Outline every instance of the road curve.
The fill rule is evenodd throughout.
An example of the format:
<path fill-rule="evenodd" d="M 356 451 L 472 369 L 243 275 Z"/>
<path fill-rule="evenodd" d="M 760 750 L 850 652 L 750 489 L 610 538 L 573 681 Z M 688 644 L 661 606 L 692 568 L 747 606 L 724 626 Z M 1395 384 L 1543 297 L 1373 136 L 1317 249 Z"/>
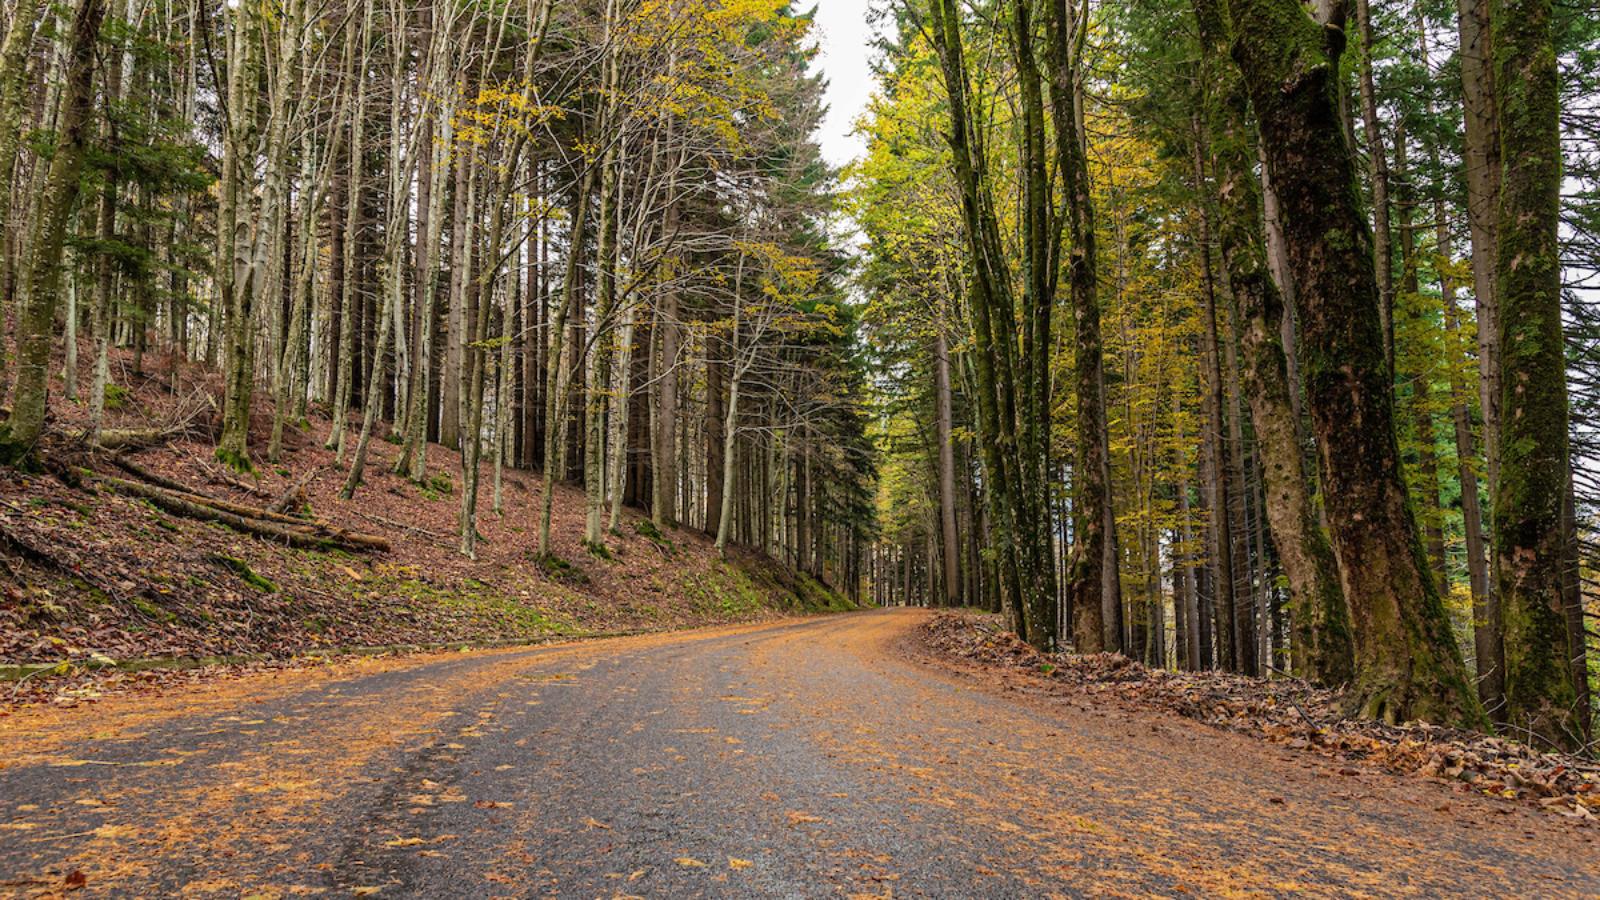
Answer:
<path fill-rule="evenodd" d="M 70 885 L 91 896 L 678 897 L 1431 896 L 1600 897 L 1600 847 L 1594 835 L 1520 808 L 1455 796 L 1434 785 L 1373 774 L 1341 775 L 1333 763 L 1157 713 L 1114 712 L 991 692 L 981 681 L 913 660 L 902 649 L 920 613 L 888 611 L 786 623 L 521 650 L 445 655 L 252 676 L 154 698 L 119 697 L 85 709 L 25 711 L 0 720 L 0 896 L 26 896 Z"/>

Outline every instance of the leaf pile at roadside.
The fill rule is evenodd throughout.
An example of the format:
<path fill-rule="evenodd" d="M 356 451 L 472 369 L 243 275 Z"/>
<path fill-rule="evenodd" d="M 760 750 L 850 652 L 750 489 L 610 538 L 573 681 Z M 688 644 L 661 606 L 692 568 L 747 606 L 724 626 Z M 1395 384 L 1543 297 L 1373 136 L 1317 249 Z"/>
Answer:
<path fill-rule="evenodd" d="M 920 638 L 927 649 L 969 664 L 1026 676 L 1055 694 L 1078 693 L 1169 711 L 1213 726 L 1264 738 L 1292 749 L 1308 750 L 1343 761 L 1367 763 L 1396 774 L 1421 776 L 1449 783 L 1457 790 L 1532 803 L 1548 811 L 1593 825 L 1600 822 L 1600 763 L 1567 754 L 1543 752 L 1514 740 L 1416 722 L 1395 726 L 1344 716 L 1339 692 L 1318 688 L 1295 678 L 1261 679 L 1219 672 L 1180 672 L 1151 668 L 1118 654 L 1041 653 L 1001 627 L 995 617 L 940 612 L 921 626 Z"/>

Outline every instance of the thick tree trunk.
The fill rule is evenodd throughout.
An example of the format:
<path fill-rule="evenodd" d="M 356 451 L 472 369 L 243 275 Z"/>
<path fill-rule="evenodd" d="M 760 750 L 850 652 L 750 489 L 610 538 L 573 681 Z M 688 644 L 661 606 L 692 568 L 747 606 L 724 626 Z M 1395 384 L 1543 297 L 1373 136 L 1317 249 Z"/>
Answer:
<path fill-rule="evenodd" d="M 614 143 L 604 155 L 601 167 L 598 249 L 598 289 L 594 312 L 594 332 L 591 336 L 589 375 L 585 398 L 583 423 L 587 433 L 584 464 L 585 510 L 585 541 L 596 548 L 604 543 L 603 518 L 608 484 L 606 443 L 614 356 L 612 340 L 615 330 L 612 321 L 617 301 L 617 272 L 621 257 L 618 251 L 618 196 L 622 179 Z M 608 93 L 615 93 L 617 81 L 617 64 L 614 53 L 608 57 L 606 81 Z M 614 22 L 615 4 L 614 0 L 607 6 L 607 23 Z"/>
<path fill-rule="evenodd" d="M 93 78 L 95 45 L 106 10 L 104 0 L 81 0 L 74 15 L 57 128 L 58 141 L 45 181 L 22 281 L 25 288 L 17 323 L 19 362 L 11 415 L 0 429 L 0 457 L 18 459 L 30 456 L 44 429 L 47 410 L 50 347 L 60 282 L 62 252 L 70 216 L 80 190 L 80 176 L 85 150 L 85 132 L 93 106 Z"/>
<path fill-rule="evenodd" d="M 624 312 L 618 335 L 612 388 L 613 402 L 609 446 L 610 505 L 606 528 L 613 533 L 619 533 L 627 479 L 632 387 L 634 364 L 633 360 L 636 308 L 631 303 Z"/>
<path fill-rule="evenodd" d="M 11 22 L 0 50 L 0 323 L 4 323 L 12 300 L 13 254 L 19 243 L 15 234 L 17 224 L 11 216 L 13 186 L 28 90 L 27 77 L 28 63 L 35 33 L 44 17 L 45 0 L 19 0 L 12 13 Z M 0 336 L 0 400 L 6 396 L 9 379 L 3 333 Z"/>
<path fill-rule="evenodd" d="M 1332 549 L 1316 514 L 1299 439 L 1298 419 L 1282 341 L 1283 300 L 1269 272 L 1259 184 L 1252 169 L 1257 153 L 1248 125 L 1248 100 L 1237 72 L 1223 59 L 1228 43 L 1226 25 L 1215 0 L 1194 0 L 1201 35 L 1209 56 L 1220 61 L 1211 80 L 1217 102 L 1213 151 L 1220 199 L 1219 234 L 1221 252 L 1237 307 L 1244 376 L 1266 492 L 1266 515 L 1295 606 L 1296 644 L 1305 649 L 1306 675 L 1329 686 L 1349 683 L 1352 672 L 1352 652 L 1347 610 Z"/>
<path fill-rule="evenodd" d="M 1324 481 L 1331 540 L 1351 614 L 1356 654 L 1355 706 L 1363 715 L 1391 721 L 1419 718 L 1476 725 L 1485 721 L 1460 659 L 1438 589 L 1425 565 L 1419 534 L 1400 471 L 1390 371 L 1383 352 L 1384 336 L 1370 233 L 1357 200 L 1354 158 L 1339 121 L 1336 72 L 1341 32 L 1318 25 L 1296 0 L 1236 0 L 1232 10 L 1235 58 L 1240 65 L 1260 125 L 1268 166 L 1284 215 L 1285 239 L 1298 280 L 1305 375 Z"/>
<path fill-rule="evenodd" d="M 1074 322 L 1074 386 L 1076 391 L 1078 431 L 1074 470 L 1075 536 L 1068 567 L 1066 598 L 1074 612 L 1073 637 L 1078 652 L 1121 651 L 1122 603 L 1110 468 L 1109 439 L 1105 406 L 1103 345 L 1101 337 L 1094 210 L 1086 157 L 1079 61 L 1072 47 L 1081 38 L 1077 30 L 1087 27 L 1088 18 L 1074 15 L 1078 8 L 1067 0 L 1051 0 L 1049 31 L 1052 111 L 1054 117 L 1056 162 L 1063 180 L 1069 245 L 1067 267 Z"/>
<path fill-rule="evenodd" d="M 1558 111 L 1559 89 L 1550 0 L 1497 0 L 1494 6 L 1494 57 L 1503 168 L 1498 216 L 1496 270 L 1502 407 L 1499 476 L 1494 489 L 1496 576 L 1500 591 L 1505 637 L 1507 721 L 1514 728 L 1556 746 L 1581 747 L 1589 710 L 1580 708 L 1572 661 L 1584 658 L 1583 638 L 1569 631 L 1564 567 L 1571 558 L 1566 513 L 1570 466 L 1569 421 L 1561 299 L 1561 266 L 1558 237 L 1562 172 Z"/>

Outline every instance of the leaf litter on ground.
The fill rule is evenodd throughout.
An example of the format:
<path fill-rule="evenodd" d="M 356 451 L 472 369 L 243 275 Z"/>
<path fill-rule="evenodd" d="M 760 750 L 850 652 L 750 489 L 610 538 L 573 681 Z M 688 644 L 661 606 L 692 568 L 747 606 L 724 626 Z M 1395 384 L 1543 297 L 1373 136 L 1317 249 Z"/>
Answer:
<path fill-rule="evenodd" d="M 1600 825 L 1600 762 L 1569 754 L 1544 751 L 1512 739 L 1418 722 L 1391 725 L 1345 715 L 1342 694 L 1290 677 L 1259 678 L 1214 671 L 1190 672 L 1152 668 L 1117 653 L 1081 655 L 1066 652 L 1042 653 L 1002 627 L 996 616 L 942 611 L 921 625 L 918 635 L 925 649 L 965 664 L 1025 677 L 1053 694 L 1115 700 L 1140 708 L 1162 710 L 1229 731 L 1255 736 L 1291 749 L 1313 752 L 1346 763 L 1364 763 L 1394 774 L 1422 777 L 1448 783 L 1457 790 L 1526 803 L 1590 827 Z M 1358 769 L 1344 767 L 1340 774 L 1360 774 Z"/>

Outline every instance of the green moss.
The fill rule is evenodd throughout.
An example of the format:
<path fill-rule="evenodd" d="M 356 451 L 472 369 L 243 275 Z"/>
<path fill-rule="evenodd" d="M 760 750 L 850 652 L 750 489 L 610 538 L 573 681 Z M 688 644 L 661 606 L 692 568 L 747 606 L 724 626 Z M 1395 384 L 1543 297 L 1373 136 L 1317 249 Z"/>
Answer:
<path fill-rule="evenodd" d="M 128 603 L 139 612 L 149 618 L 157 621 L 169 623 L 176 621 L 177 617 L 173 613 L 154 604 L 139 595 L 134 595 L 128 598 Z"/>
<path fill-rule="evenodd" d="M 256 471 L 254 465 L 247 454 L 236 452 L 218 445 L 214 453 L 215 458 L 234 471 L 243 474 L 252 474 Z"/>
<path fill-rule="evenodd" d="M 634 526 L 637 533 L 665 551 L 670 555 L 676 552 L 676 546 L 658 527 L 653 520 L 647 518 L 638 520 Z"/>
<path fill-rule="evenodd" d="M 273 582 L 256 572 L 243 560 L 221 554 L 212 554 L 210 558 L 213 562 L 232 572 L 237 575 L 248 584 L 268 594 L 277 593 L 279 589 Z"/>
<path fill-rule="evenodd" d="M 554 554 L 546 554 L 535 558 L 534 562 L 539 571 L 553 580 L 570 585 L 586 585 L 590 583 L 590 578 L 582 569 Z"/>
<path fill-rule="evenodd" d="M 129 393 L 127 388 L 108 382 L 105 387 L 104 406 L 105 410 L 112 411 L 120 410 L 126 406 Z"/>
<path fill-rule="evenodd" d="M 15 468 L 25 472 L 37 472 L 38 461 L 34 453 L 33 443 L 19 441 L 13 438 L 8 427 L 0 425 L 0 466 Z"/>

